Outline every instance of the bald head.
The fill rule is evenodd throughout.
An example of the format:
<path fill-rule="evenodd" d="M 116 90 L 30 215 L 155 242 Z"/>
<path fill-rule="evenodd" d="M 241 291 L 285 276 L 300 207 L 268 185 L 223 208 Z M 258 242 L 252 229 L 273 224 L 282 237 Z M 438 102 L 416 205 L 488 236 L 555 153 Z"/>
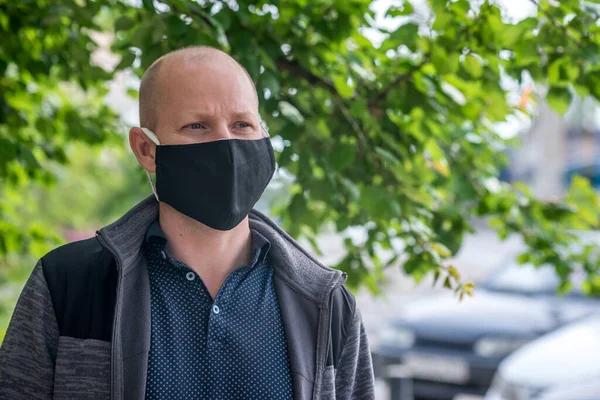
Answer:
<path fill-rule="evenodd" d="M 176 74 L 182 79 L 182 74 L 187 73 L 186 79 L 192 80 L 196 78 L 207 78 L 203 76 L 218 71 L 230 74 L 232 82 L 240 82 L 241 76 L 245 85 L 251 86 L 250 94 L 258 112 L 258 96 L 253 82 L 247 70 L 233 58 L 223 51 L 207 46 L 197 46 L 180 49 L 167 54 L 156 60 L 145 72 L 142 78 L 139 91 L 139 110 L 140 126 L 155 130 L 157 125 L 161 107 L 170 84 L 174 83 L 175 79 L 170 79 Z"/>

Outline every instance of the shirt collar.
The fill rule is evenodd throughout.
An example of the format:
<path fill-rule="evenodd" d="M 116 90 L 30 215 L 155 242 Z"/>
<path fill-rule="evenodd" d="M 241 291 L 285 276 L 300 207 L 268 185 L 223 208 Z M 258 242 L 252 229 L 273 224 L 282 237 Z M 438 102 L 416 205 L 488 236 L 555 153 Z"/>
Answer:
<path fill-rule="evenodd" d="M 270 249 L 271 245 L 268 239 L 256 230 L 251 229 L 252 251 L 252 255 L 251 266 L 262 263 L 266 257 Z M 163 241 L 166 246 L 167 239 L 161 227 L 158 219 L 155 219 L 146 232 L 144 241 L 149 242 L 153 237 Z"/>

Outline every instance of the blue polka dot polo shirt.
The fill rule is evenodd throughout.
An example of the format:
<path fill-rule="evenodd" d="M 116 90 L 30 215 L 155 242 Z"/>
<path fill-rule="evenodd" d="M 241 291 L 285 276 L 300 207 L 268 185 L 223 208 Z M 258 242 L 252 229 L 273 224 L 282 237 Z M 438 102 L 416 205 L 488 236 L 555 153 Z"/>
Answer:
<path fill-rule="evenodd" d="M 273 272 L 268 255 L 270 244 L 259 232 L 252 231 L 253 256 L 250 265 L 240 267 L 229 275 L 214 300 L 198 275 L 188 266 L 174 259 L 167 251 L 165 237 L 156 220 L 148 231 L 143 248 L 148 267 L 151 293 L 151 339 L 145 399 L 292 399 L 292 383 L 285 335 L 273 280 Z"/>

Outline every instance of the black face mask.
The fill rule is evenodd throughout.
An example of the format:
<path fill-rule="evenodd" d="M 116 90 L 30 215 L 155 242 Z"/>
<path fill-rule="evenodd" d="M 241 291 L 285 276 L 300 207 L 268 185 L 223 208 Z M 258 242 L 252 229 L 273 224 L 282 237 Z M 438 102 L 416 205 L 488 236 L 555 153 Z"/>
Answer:
<path fill-rule="evenodd" d="M 261 196 L 273 176 L 275 169 L 274 155 L 270 139 L 266 137 L 258 140 L 246 140 L 232 139 L 193 144 L 177 145 L 157 145 L 156 156 L 156 194 L 161 201 L 168 204 L 180 212 L 214 229 L 221 230 L 230 230 L 239 224 L 249 213 Z M 143 129 L 148 136 L 153 139 L 148 133 L 147 129 Z"/>

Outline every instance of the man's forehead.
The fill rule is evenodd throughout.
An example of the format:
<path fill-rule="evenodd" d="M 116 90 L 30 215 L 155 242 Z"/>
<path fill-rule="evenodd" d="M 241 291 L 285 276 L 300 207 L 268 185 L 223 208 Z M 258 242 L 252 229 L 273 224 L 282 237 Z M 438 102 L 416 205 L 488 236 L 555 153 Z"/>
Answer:
<path fill-rule="evenodd" d="M 232 94 L 237 91 L 236 95 L 250 96 L 251 100 L 256 100 L 256 90 L 250 78 L 238 63 L 227 55 L 213 55 L 206 57 L 199 57 L 173 58 L 161 66 L 160 77 L 157 83 L 161 88 L 163 93 L 170 92 L 183 92 L 200 95 L 211 90 L 223 95 Z"/>
<path fill-rule="evenodd" d="M 219 100 L 226 100 L 234 108 L 242 107 L 237 103 L 244 104 L 254 104 L 255 90 L 252 84 L 238 71 L 212 65 L 206 67 L 195 65 L 175 69 L 170 72 L 166 69 L 159 83 L 163 99 L 171 101 L 175 99 L 205 102 L 209 103 Z"/>
<path fill-rule="evenodd" d="M 140 91 L 140 122 L 155 124 L 160 111 L 168 108 L 173 116 L 184 108 L 202 109 L 214 102 L 218 102 L 227 110 L 228 115 L 232 109 L 238 108 L 235 102 L 258 113 L 258 96 L 253 82 L 245 69 L 226 53 L 210 47 L 196 47 L 179 50 L 164 56 L 155 62 L 147 71 L 142 80 Z"/>
<path fill-rule="evenodd" d="M 166 57 L 160 69 L 160 73 L 161 77 L 160 82 L 167 85 L 173 76 L 183 76 L 187 78 L 202 78 L 207 77 L 206 74 L 213 74 L 218 72 L 222 75 L 227 75 L 229 79 L 248 79 L 247 83 L 253 86 L 253 83 L 250 78 L 246 76 L 244 69 L 231 57 L 227 54 L 215 49 L 202 50 L 192 49 L 185 49 L 180 52 L 174 53 Z"/>

